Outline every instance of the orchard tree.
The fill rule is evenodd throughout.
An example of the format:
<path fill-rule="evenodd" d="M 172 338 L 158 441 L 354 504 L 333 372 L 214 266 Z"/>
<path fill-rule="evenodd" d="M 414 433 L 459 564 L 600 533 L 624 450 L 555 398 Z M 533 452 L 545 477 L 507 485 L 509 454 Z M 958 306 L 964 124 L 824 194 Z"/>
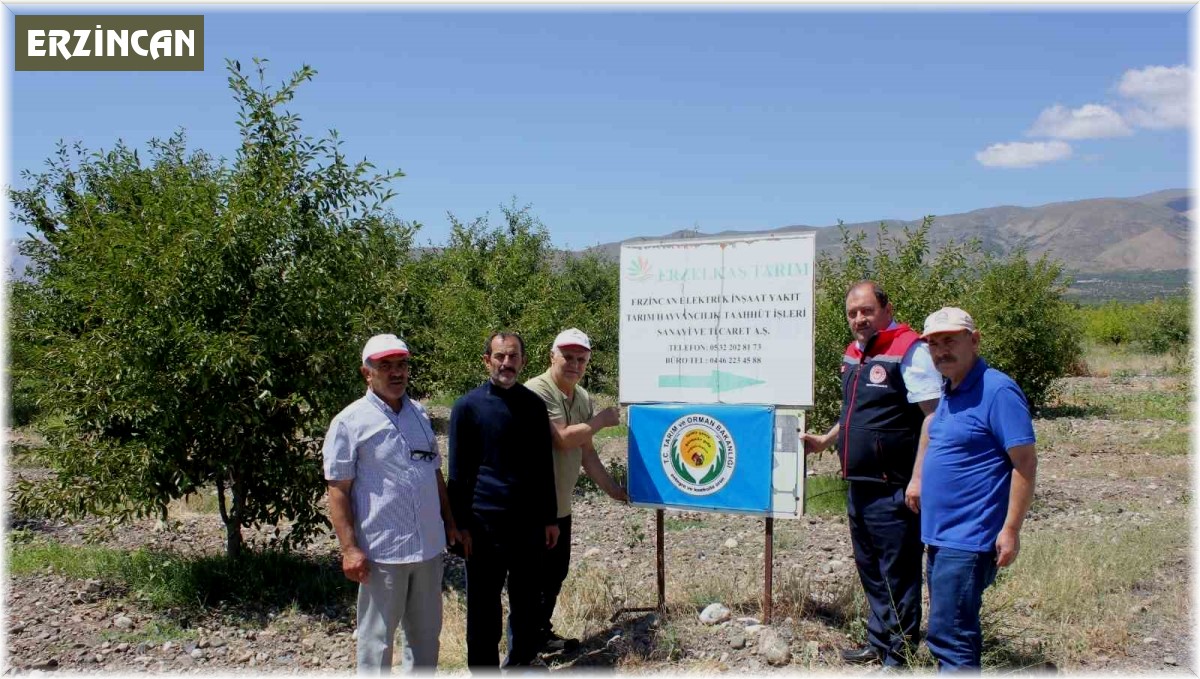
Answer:
<path fill-rule="evenodd" d="M 407 333 L 417 320 L 405 312 L 412 298 L 404 277 L 412 230 L 380 207 L 391 195 L 388 184 L 403 173 L 376 173 L 368 162 L 347 163 L 335 133 L 317 142 L 301 133 L 298 117 L 282 109 L 315 73 L 306 65 L 276 89 L 265 83 L 265 63 L 256 60 L 253 79 L 230 61 L 228 81 L 239 107 L 240 145 L 229 168 L 201 151 L 188 152 L 183 134 L 149 142 L 147 158 L 123 144 L 100 154 L 62 147 L 42 174 L 25 173 L 29 188 L 12 192 L 17 218 L 35 231 L 23 248 L 33 261 L 40 322 L 34 332 L 45 407 L 64 416 L 66 424 L 46 449 L 47 462 L 58 473 L 52 482 L 18 487 L 17 510 L 55 515 L 103 514 L 118 520 L 165 513 L 170 500 L 215 487 L 227 536 L 226 554 L 236 558 L 243 550 L 242 528 L 292 522 L 283 545 L 302 543 L 326 522 L 319 508 L 323 489 L 319 444 L 329 419 L 364 389 L 357 368 L 361 344 L 376 331 Z"/>

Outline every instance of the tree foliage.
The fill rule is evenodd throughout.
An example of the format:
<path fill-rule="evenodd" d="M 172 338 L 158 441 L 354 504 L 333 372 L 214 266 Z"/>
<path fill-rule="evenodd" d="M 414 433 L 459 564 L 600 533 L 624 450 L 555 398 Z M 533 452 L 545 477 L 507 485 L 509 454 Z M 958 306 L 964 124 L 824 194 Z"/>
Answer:
<path fill-rule="evenodd" d="M 547 228 L 532 214 L 529 206 L 517 207 L 515 203 L 501 208 L 503 225 L 493 226 L 486 215 L 466 224 L 451 215 L 451 231 L 445 247 L 430 249 L 416 266 L 417 276 L 428 286 L 426 296 L 437 301 L 427 306 L 424 325 L 415 330 L 413 341 L 437 359 L 425 362 L 413 386 L 423 393 L 460 394 L 482 382 L 486 375 L 480 359 L 489 334 L 501 328 L 521 334 L 529 361 L 525 377 L 547 368 L 552 340 L 561 330 L 575 325 L 589 335 L 593 345 L 593 359 L 584 387 L 611 392 L 616 391 L 618 282 L 617 265 L 592 256 L 572 259 L 553 249 Z"/>
<path fill-rule="evenodd" d="M 66 417 L 65 434 L 51 441 L 46 459 L 58 475 L 54 485 L 18 488 L 17 507 L 54 514 L 110 514 L 119 519 L 164 512 L 169 501 L 208 486 L 219 489 L 229 555 L 236 556 L 242 548 L 241 528 L 287 520 L 294 524 L 284 544 L 303 540 L 324 521 L 318 503 L 323 491 L 318 444 L 328 420 L 363 388 L 355 367 L 362 342 L 381 327 L 404 333 L 407 294 L 400 276 L 412 231 L 380 208 L 399 172 L 376 174 L 369 162 L 347 163 L 335 134 L 316 142 L 300 132 L 298 117 L 281 109 L 315 73 L 306 66 L 276 89 L 265 84 L 264 64 L 256 61 L 256 83 L 231 62 L 228 81 L 239 107 L 240 148 L 229 168 L 200 151 L 188 153 L 183 134 L 149 142 L 148 158 L 121 143 L 107 153 L 61 147 L 45 173 L 26 176 L 31 188 L 12 192 L 18 218 L 38 234 L 24 245 L 34 264 L 40 307 L 38 362 L 50 408 Z"/>

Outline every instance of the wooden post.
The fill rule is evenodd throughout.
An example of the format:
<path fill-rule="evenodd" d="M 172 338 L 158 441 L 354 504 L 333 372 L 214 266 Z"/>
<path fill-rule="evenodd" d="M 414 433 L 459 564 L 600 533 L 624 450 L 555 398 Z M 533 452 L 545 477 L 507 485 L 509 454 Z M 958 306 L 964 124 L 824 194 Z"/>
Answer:
<path fill-rule="evenodd" d="M 657 579 L 657 607 L 660 613 L 665 612 L 665 568 L 664 545 L 664 510 L 660 508 L 656 510 L 656 557 Z"/>
<path fill-rule="evenodd" d="M 765 531 L 764 568 L 763 617 L 764 624 L 771 624 L 773 607 L 772 594 L 773 566 L 773 517 L 769 516 L 765 518 Z"/>

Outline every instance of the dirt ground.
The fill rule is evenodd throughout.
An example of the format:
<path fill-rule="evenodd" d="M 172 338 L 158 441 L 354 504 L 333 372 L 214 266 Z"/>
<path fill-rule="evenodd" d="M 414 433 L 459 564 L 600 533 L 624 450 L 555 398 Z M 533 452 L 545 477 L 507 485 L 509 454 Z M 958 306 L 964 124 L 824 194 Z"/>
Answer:
<path fill-rule="evenodd" d="M 626 672 L 684 671 L 750 673 L 809 670 L 860 672 L 841 663 L 838 650 L 862 640 L 861 623 L 845 615 L 861 598 L 844 515 L 813 515 L 775 522 L 774 571 L 776 614 L 770 625 L 762 625 L 763 520 L 750 517 L 668 511 L 665 550 L 668 609 L 665 614 L 621 610 L 655 603 L 654 510 L 616 504 L 598 493 L 575 498 L 572 575 L 560 603 L 560 632 L 583 639 L 579 651 L 546 657 L 552 672 L 579 667 Z M 248 615 L 218 608 L 195 613 L 141 607 L 114 583 L 72 579 L 49 570 L 9 578 L 5 599 L 5 674 L 56 671 L 252 673 L 349 672 L 354 668 L 353 602 L 332 602 L 323 611 L 283 607 Z M 1037 495 L 1022 540 L 1046 544 L 1093 536 L 1102 528 L 1115 536 L 1165 522 L 1189 523 L 1191 492 L 1186 422 L 1152 417 L 1109 419 L 1083 408 L 1064 408 L 1058 417 L 1038 420 L 1039 460 Z M 1059 670 L 1077 672 L 1192 672 L 1189 541 L 1166 551 L 1129 590 L 1095 596 L 1122 596 L 1122 632 L 1117 642 L 1056 657 L 1050 637 L 1072 634 L 1019 621 L 1045 620 L 1018 600 L 998 605 L 1018 623 L 990 641 L 1007 649 L 1002 670 Z M 187 555 L 220 553 L 223 531 L 215 515 L 179 510 L 165 529 L 152 519 L 118 527 L 98 544 L 129 550 L 141 547 Z M 46 523 L 10 516 L 9 528 L 18 527 L 38 538 L 73 544 L 95 544 L 100 520 Z M 1186 377 L 1114 381 L 1107 378 L 1076 378 L 1065 385 L 1074 394 L 1174 391 L 1186 388 Z M 461 611 L 448 606 L 442 659 L 458 654 L 461 671 Z M 700 610 L 716 600 L 731 609 L 730 619 L 710 626 L 699 621 Z M 624 439 L 604 439 L 600 450 L 604 459 L 625 461 Z M 307 548 L 315 558 L 333 559 L 337 542 L 331 534 Z M 462 588 L 462 563 L 452 556 L 447 569 L 447 587 Z M 812 473 L 833 473 L 836 459 L 829 453 L 809 461 Z M 18 466 L 9 468 L 9 481 L 45 472 Z M 1020 591 L 1022 571 L 1014 565 L 1011 591 Z"/>

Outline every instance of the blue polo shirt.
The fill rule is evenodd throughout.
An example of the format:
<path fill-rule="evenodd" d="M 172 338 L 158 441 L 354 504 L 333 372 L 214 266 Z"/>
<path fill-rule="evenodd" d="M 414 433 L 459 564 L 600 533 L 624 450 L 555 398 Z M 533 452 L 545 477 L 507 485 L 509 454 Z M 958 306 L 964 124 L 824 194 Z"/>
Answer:
<path fill-rule="evenodd" d="M 1012 379 L 979 358 L 963 381 L 956 389 L 949 389 L 949 380 L 944 381 L 943 394 L 930 425 L 929 440 L 922 468 L 921 527 L 922 541 L 928 545 L 977 552 L 991 552 L 1007 515 L 1013 466 L 1007 452 L 1010 448 L 1035 442 L 1034 430 L 1025 395 Z"/>

